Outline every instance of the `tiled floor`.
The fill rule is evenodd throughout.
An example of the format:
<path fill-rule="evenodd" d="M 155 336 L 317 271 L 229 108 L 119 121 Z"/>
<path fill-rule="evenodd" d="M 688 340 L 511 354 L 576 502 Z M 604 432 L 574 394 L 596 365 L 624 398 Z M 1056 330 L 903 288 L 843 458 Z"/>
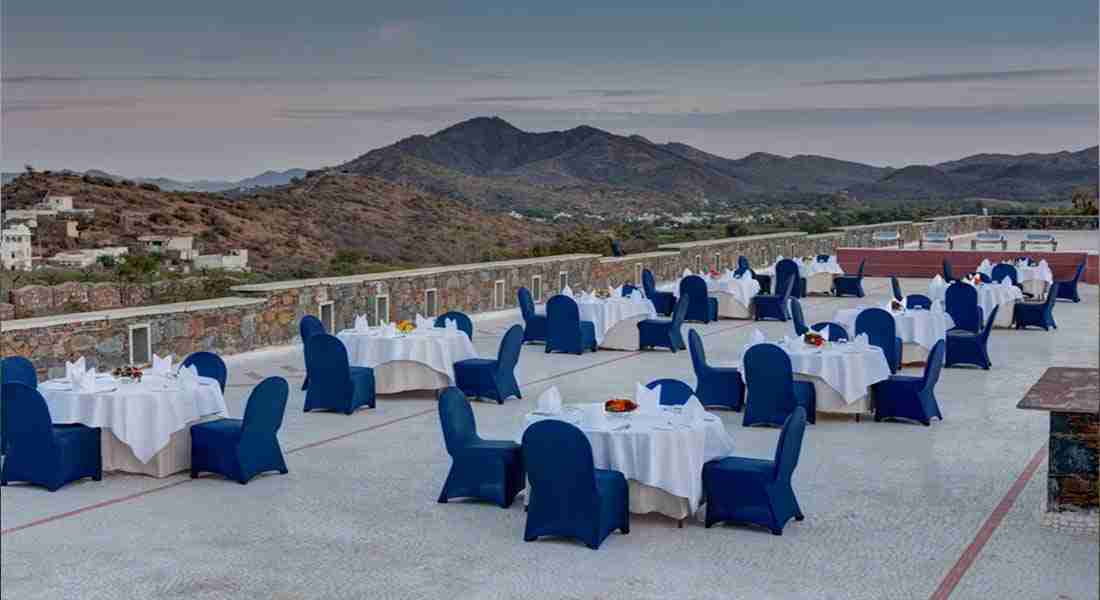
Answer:
<path fill-rule="evenodd" d="M 1047 366 L 1098 366 L 1098 302 L 1096 286 L 1083 286 L 1084 303 L 1057 305 L 1058 332 L 996 330 L 991 337 L 994 370 L 945 369 L 937 393 L 946 419 L 930 426 L 823 418 L 808 428 L 794 485 L 807 520 L 789 525 L 781 538 L 758 529 L 730 526 L 708 530 L 693 522 L 681 529 L 663 517 L 635 517 L 630 535 L 613 534 L 597 552 L 568 541 L 522 542 L 523 503 L 506 510 L 479 503 L 434 502 L 449 466 L 430 392 L 380 398 L 377 409 L 346 415 L 301 412 L 301 355 L 295 350 L 279 349 L 231 358 L 228 402 L 235 417 L 255 381 L 271 374 L 288 378 L 293 391 L 281 435 L 291 474 L 261 477 L 244 486 L 214 478 L 192 481 L 184 475 L 163 480 L 117 475 L 71 485 L 56 493 L 12 485 L 1 491 L 0 596 L 13 599 L 228 598 L 925 598 L 952 590 L 951 598 L 1098 598 L 1098 540 L 1069 536 L 1040 527 L 1038 511 L 1045 493 L 1045 466 L 1046 414 L 1015 409 L 1016 402 Z M 484 437 L 512 438 L 540 391 L 556 384 L 567 401 L 595 401 L 630 392 L 635 382 L 670 376 L 694 383 L 688 353 L 602 351 L 581 357 L 544 354 L 540 346 L 524 347 L 518 368 L 524 400 L 474 405 Z M 772 338 L 789 332 L 790 324 L 724 321 L 699 328 L 713 362 L 733 362 L 755 326 Z M 764 457 L 773 453 L 777 430 L 742 428 L 738 413 L 721 413 L 741 455 Z M 478 321 L 475 344 L 482 355 L 493 355 L 508 321 Z M 805 302 L 808 321 L 824 320 L 856 299 L 816 298 Z M 973 561 L 959 560 L 985 525 L 990 536 Z M 889 282 L 869 279 L 870 304 L 885 301 Z M 919 292 L 923 282 L 903 279 L 905 290 Z M 1032 459 L 1039 460 L 1033 476 L 1021 478 Z M 1015 502 L 1003 501 L 1019 480 Z"/>

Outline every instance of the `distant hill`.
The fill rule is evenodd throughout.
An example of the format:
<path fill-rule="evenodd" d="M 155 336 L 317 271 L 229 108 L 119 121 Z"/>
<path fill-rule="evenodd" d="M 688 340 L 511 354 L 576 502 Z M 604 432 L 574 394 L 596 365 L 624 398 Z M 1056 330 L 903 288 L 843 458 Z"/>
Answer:
<path fill-rule="evenodd" d="M 912 165 L 897 170 L 815 155 L 782 156 L 758 152 L 739 159 L 723 158 L 681 143 L 656 144 L 640 136 L 622 136 L 584 125 L 561 132 L 526 132 L 497 117 L 480 117 L 456 124 L 430 136 L 418 135 L 372 151 L 338 167 L 342 172 L 369 175 L 426 189 L 487 209 L 594 214 L 611 217 L 653 211 L 676 213 L 707 207 L 716 208 L 794 200 L 802 197 L 844 191 L 866 203 L 958 199 L 980 196 L 1023 201 L 1065 200 L 1073 187 L 1097 183 L 1097 148 L 1048 154 L 978 155 L 932 166 Z"/>
<path fill-rule="evenodd" d="M 200 180 L 188 181 L 159 177 L 139 177 L 131 180 L 141 183 L 150 183 L 156 185 L 165 191 L 186 191 L 219 192 L 233 190 L 246 190 L 258 188 L 285 185 L 291 182 L 295 178 L 303 178 L 308 170 L 295 168 L 282 171 L 269 170 L 255 176 L 234 181 L 226 180 Z M 80 175 L 87 174 L 100 177 L 104 177 L 117 181 L 122 181 L 128 178 L 98 170 L 90 170 L 82 173 L 63 169 L 60 174 L 75 174 Z M 23 173 L 4 172 L 2 182 L 7 184 Z"/>

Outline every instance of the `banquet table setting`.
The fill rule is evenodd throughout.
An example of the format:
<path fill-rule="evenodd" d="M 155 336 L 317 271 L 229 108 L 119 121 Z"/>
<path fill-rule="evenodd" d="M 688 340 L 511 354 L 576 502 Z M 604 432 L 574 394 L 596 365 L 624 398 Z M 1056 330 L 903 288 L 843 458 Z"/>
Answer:
<path fill-rule="evenodd" d="M 610 290 L 607 298 L 601 298 L 591 292 L 571 295 L 577 303 L 581 321 L 591 321 L 594 325 L 597 344 L 603 348 L 623 350 L 634 350 L 638 348 L 639 339 L 637 323 L 643 320 L 657 317 L 657 313 L 651 300 L 645 298 L 639 290 L 635 290 L 630 296 L 623 297 L 620 290 Z"/>
<path fill-rule="evenodd" d="M 1000 306 L 994 325 L 996 327 L 1009 327 L 1012 322 L 1014 305 L 1024 298 L 1023 292 L 1017 287 L 1008 282 L 994 282 L 981 284 L 976 286 L 978 294 L 978 304 L 981 308 L 985 317 L 991 314 L 994 307 Z M 950 285 L 937 274 L 929 283 L 928 295 L 931 300 L 945 302 L 946 288 Z M 973 285 L 967 281 L 966 285 Z"/>
<path fill-rule="evenodd" d="M 609 413 L 603 402 L 564 405 L 556 388 L 549 388 L 538 400 L 536 410 L 525 416 L 523 426 L 514 438 L 520 443 L 528 426 L 545 419 L 557 419 L 576 425 L 590 442 L 595 468 L 621 471 L 628 481 L 630 512 L 640 514 L 655 512 L 680 520 L 694 515 L 702 503 L 701 469 L 707 461 L 729 455 L 733 450 L 733 441 L 720 418 L 707 412 L 694 396 L 683 406 L 663 406 L 659 404 L 660 388 L 651 390 L 637 383 L 635 394 L 636 409 L 630 412 Z"/>
<path fill-rule="evenodd" d="M 102 466 L 105 471 L 120 471 L 164 477 L 190 468 L 190 425 L 209 418 L 228 416 L 224 397 L 218 380 L 199 376 L 193 367 L 146 370 L 138 376 L 120 377 L 83 369 L 83 359 L 67 365 L 67 376 L 39 383 L 38 389 L 45 400 L 52 420 L 55 424 L 78 424 L 102 428 L 101 439 Z"/>
<path fill-rule="evenodd" d="M 806 278 L 806 294 L 816 293 L 827 294 L 832 290 L 833 277 L 845 274 L 839 264 L 835 255 L 830 255 L 828 261 L 819 261 L 812 257 L 800 258 L 794 257 L 790 258 L 798 265 L 800 277 Z M 760 274 L 775 276 L 775 266 L 785 257 L 779 256 L 770 266 L 759 271 Z"/>
<path fill-rule="evenodd" d="M 698 274 L 706 283 L 709 295 L 715 297 L 718 301 L 718 316 L 736 319 L 748 319 L 752 317 L 751 309 L 753 297 L 760 292 L 761 286 L 748 272 L 739 277 L 734 275 L 734 271 L 728 269 L 719 275 L 702 273 Z M 660 286 L 658 290 L 671 292 L 678 295 L 680 283 L 683 278 L 692 274 L 690 270 L 686 270 L 680 280 Z"/>
<path fill-rule="evenodd" d="M 903 359 L 906 364 L 923 363 L 936 342 L 946 338 L 946 332 L 955 326 L 952 317 L 942 309 L 942 303 L 931 309 L 910 308 L 899 310 L 892 310 L 890 306 L 881 307 L 894 318 L 897 336 L 903 341 Z M 854 308 L 837 310 L 832 321 L 845 327 L 850 336 L 855 334 L 855 322 L 859 314 L 870 307 L 861 305 Z"/>
<path fill-rule="evenodd" d="M 1025 292 L 1038 296 L 1043 295 L 1054 279 L 1053 273 L 1045 259 L 1041 260 L 1035 265 L 1031 265 L 1024 261 L 1009 262 L 1005 261 L 994 262 L 984 258 L 976 271 L 991 277 L 994 267 L 998 264 L 1011 264 L 1017 270 L 1017 280 Z"/>
<path fill-rule="evenodd" d="M 389 394 L 412 390 L 439 389 L 455 384 L 453 364 L 459 361 L 479 357 L 468 335 L 455 326 L 435 327 L 432 320 L 419 317 L 413 329 L 403 333 L 394 323 L 374 327 L 367 326 L 365 320 L 357 320 L 357 326 L 338 333 L 336 337 L 342 341 L 347 349 L 350 365 L 373 368 L 376 393 Z"/>

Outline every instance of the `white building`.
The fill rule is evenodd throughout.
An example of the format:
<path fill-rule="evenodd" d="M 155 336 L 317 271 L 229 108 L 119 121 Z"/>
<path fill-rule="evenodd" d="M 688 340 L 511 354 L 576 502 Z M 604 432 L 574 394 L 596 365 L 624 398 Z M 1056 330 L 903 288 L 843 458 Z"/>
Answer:
<path fill-rule="evenodd" d="M 63 196 L 47 195 L 44 200 L 37 205 L 36 208 L 48 211 L 73 211 L 73 196 Z"/>
<path fill-rule="evenodd" d="M 2 229 L 0 233 L 0 240 L 2 240 L 2 247 L 0 247 L 0 266 L 6 270 L 32 270 L 32 234 L 29 228 L 24 225 L 15 225 L 14 227 Z"/>
<path fill-rule="evenodd" d="M 61 252 L 47 259 L 47 262 L 54 266 L 66 268 L 83 268 L 94 266 L 98 261 L 101 256 L 108 256 L 117 259 L 128 254 L 128 248 L 124 247 L 106 247 L 102 248 L 89 249 Z"/>
<path fill-rule="evenodd" d="M 181 260 L 193 260 L 197 255 L 193 247 L 193 236 L 179 236 L 147 235 L 138 238 L 148 252 L 158 254 L 170 251 L 175 251 L 179 252 Z"/>
<path fill-rule="evenodd" d="M 234 249 L 223 255 L 200 255 L 195 257 L 193 264 L 193 269 L 218 269 L 230 271 L 248 271 L 248 250 L 244 249 Z"/>

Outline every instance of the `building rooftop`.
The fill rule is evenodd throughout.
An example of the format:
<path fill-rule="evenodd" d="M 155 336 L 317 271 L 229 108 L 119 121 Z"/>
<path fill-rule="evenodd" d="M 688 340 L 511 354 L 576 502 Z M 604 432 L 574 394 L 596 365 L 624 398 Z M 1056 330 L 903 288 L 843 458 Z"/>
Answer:
<path fill-rule="evenodd" d="M 84 480 L 55 493 L 15 485 L 0 489 L 4 596 L 24 600 L 59 598 L 228 598 L 662 598 L 1096 598 L 1100 566 L 1096 536 L 1074 535 L 1040 526 L 1046 489 L 1048 414 L 1015 406 L 1048 367 L 1098 367 L 1097 286 L 1082 285 L 1083 302 L 1056 304 L 1057 332 L 995 330 L 990 341 L 994 369 L 944 368 L 936 393 L 945 419 L 930 426 L 821 417 L 807 430 L 793 485 L 807 520 L 788 524 L 781 538 L 760 529 L 687 523 L 682 530 L 665 517 L 632 515 L 630 535 L 613 534 L 596 552 L 570 541 L 523 542 L 523 501 L 507 509 L 476 502 L 435 502 L 451 462 L 443 444 L 434 396 L 429 392 L 379 396 L 377 408 L 352 414 L 303 413 L 303 359 L 298 348 L 278 348 L 230 357 L 227 396 L 231 416 L 240 417 L 249 390 L 266 376 L 279 375 L 291 383 L 291 394 L 280 435 L 290 474 L 262 476 L 243 486 L 210 476 L 192 480 L 185 473 L 166 479 L 108 474 L 101 483 Z M 581 356 L 546 355 L 541 346 L 524 346 L 517 371 L 524 399 L 473 405 L 482 437 L 513 440 L 540 392 L 556 385 L 566 402 L 592 402 L 631 393 L 635 382 L 670 376 L 694 383 L 689 353 L 599 351 Z M 702 333 L 711 363 L 735 363 L 754 328 L 775 339 L 791 333 L 790 323 L 725 321 L 690 327 Z M 741 427 L 741 413 L 716 411 L 733 438 L 737 456 L 771 457 L 779 431 Z M 837 309 L 886 303 L 890 288 L 888 279 L 868 278 L 866 299 L 811 298 L 803 302 L 808 322 L 830 320 Z M 520 318 L 512 313 L 477 320 L 474 342 L 481 356 L 494 356 L 505 329 Z M 904 290 L 919 292 L 927 280 L 903 279 Z"/>

